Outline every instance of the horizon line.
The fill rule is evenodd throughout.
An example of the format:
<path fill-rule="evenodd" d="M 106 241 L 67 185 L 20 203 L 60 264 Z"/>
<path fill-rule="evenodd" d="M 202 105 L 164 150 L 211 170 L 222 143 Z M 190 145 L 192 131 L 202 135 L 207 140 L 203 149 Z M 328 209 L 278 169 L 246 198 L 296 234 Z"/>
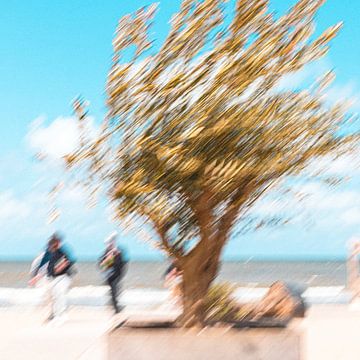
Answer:
<path fill-rule="evenodd" d="M 228 256 L 222 259 L 221 262 L 229 263 L 240 262 L 327 262 L 331 261 L 336 262 L 344 262 L 348 258 L 344 255 L 334 256 L 319 256 L 315 255 L 313 256 L 265 256 L 231 257 Z M 5 262 L 32 262 L 35 257 L 31 256 L 22 256 L 18 257 L 10 256 L 0 256 L 0 263 Z M 165 262 L 169 261 L 164 257 L 158 256 L 151 256 L 147 257 L 136 257 L 132 258 L 129 262 Z M 96 262 L 99 258 L 95 256 L 77 256 L 77 262 Z"/>

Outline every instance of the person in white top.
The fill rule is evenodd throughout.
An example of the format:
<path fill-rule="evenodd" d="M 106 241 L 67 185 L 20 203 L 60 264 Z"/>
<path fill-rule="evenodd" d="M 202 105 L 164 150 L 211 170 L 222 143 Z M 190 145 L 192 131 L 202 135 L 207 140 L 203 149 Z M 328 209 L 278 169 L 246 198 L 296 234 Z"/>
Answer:
<path fill-rule="evenodd" d="M 181 288 L 182 282 L 182 273 L 173 262 L 168 268 L 165 273 L 165 279 L 164 286 L 170 290 L 170 294 L 173 304 L 177 306 L 181 306 L 182 304 Z"/>

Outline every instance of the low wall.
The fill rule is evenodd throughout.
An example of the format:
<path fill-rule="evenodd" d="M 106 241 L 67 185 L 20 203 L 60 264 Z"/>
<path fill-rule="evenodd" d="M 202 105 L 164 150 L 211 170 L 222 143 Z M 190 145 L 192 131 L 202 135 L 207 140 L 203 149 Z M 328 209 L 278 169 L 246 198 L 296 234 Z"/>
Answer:
<path fill-rule="evenodd" d="M 145 360 L 149 359 L 164 360 L 218 360 L 232 359 L 251 360 L 259 359 L 270 360 L 301 360 L 302 334 L 298 329 L 274 329 L 226 330 L 219 328 L 206 329 L 197 335 L 193 330 L 187 331 L 179 329 L 130 329 L 122 328 L 111 332 L 108 336 L 108 360 L 115 360 L 119 359 L 126 360 Z"/>

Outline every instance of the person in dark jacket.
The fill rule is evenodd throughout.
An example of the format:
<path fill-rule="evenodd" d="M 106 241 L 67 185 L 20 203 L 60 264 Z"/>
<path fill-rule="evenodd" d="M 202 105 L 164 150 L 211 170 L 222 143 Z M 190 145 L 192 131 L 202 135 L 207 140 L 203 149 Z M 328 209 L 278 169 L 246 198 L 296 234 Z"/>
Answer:
<path fill-rule="evenodd" d="M 74 263 L 75 262 L 69 252 L 62 243 L 62 239 L 58 234 L 54 234 L 50 239 L 46 250 L 41 260 L 38 265 L 34 270 L 29 284 L 34 286 L 39 279 L 39 270 L 45 267 L 48 281 L 48 286 L 52 311 L 49 320 L 63 320 L 66 307 L 66 296 L 71 283 L 71 276 L 73 275 Z"/>
<path fill-rule="evenodd" d="M 99 266 L 101 270 L 106 283 L 110 286 L 111 298 L 113 307 L 116 314 L 121 311 L 121 307 L 119 304 L 118 299 L 120 292 L 120 282 L 124 275 L 126 269 L 127 261 L 122 250 L 118 248 L 116 243 L 117 237 L 117 233 L 113 233 L 105 240 L 105 244 L 106 248 L 104 254 L 100 257 L 99 262 Z"/>
<path fill-rule="evenodd" d="M 61 235 L 54 233 L 50 238 L 48 242 L 45 250 L 34 262 L 31 269 L 31 278 L 29 282 L 31 286 L 35 284 L 40 276 L 40 270 L 43 274 L 45 272 L 47 275 L 52 276 L 49 273 L 50 269 L 48 267 L 50 260 L 52 257 L 52 249 L 54 241 L 56 241 L 60 252 L 61 252 L 67 256 L 70 262 L 69 265 L 70 265 L 67 269 L 68 274 L 72 273 L 74 270 L 72 266 L 75 262 L 71 255 L 71 253 L 67 247 L 63 244 Z"/>

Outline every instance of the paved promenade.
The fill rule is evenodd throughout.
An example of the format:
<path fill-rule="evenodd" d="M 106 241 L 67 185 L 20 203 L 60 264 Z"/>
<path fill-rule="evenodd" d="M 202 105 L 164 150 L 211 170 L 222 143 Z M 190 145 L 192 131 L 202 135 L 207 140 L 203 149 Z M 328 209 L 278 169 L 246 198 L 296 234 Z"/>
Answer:
<path fill-rule="evenodd" d="M 116 359 L 117 343 L 122 341 L 121 334 L 129 338 L 125 343 L 129 345 L 132 341 L 134 347 L 139 355 L 139 359 L 153 359 L 147 356 L 154 344 L 160 338 L 152 338 L 151 330 L 147 332 L 143 330 L 136 332 L 136 341 L 130 339 L 131 334 L 123 330 L 117 331 L 109 336 L 109 331 L 114 323 L 111 318 L 109 310 L 103 307 L 83 307 L 75 306 L 70 308 L 68 321 L 64 325 L 57 327 L 48 326 L 43 323 L 46 314 L 40 308 L 28 307 L 20 307 L 0 308 L 0 359 L 19 360 L 61 360 L 90 360 Z M 301 360 L 360 360 L 360 305 L 354 305 L 315 305 L 309 311 L 305 320 L 297 320 L 290 324 L 289 334 L 299 333 Z M 257 339 L 260 333 L 264 339 L 263 345 L 281 338 L 287 339 L 282 335 L 273 336 L 273 330 L 239 330 L 239 341 L 245 337 L 247 342 L 255 344 L 259 341 L 252 341 Z M 155 310 L 142 312 L 128 308 L 122 316 L 127 317 L 150 315 Z M 248 357 L 243 360 L 259 359 L 249 353 Z M 164 314 L 165 308 L 154 314 Z M 142 332 L 144 336 L 142 341 L 139 337 Z M 274 359 L 265 357 L 260 358 L 265 360 Z M 170 334 L 166 334 L 168 338 L 172 341 Z M 293 358 L 289 356 L 286 360 Z"/>
<path fill-rule="evenodd" d="M 23 310 L 11 308 L 11 309 L 0 309 L 0 359 L 15 360 L 78 360 L 101 360 L 107 358 L 107 344 L 106 333 L 110 324 L 110 314 L 104 310 L 89 308 L 90 309 L 81 308 L 71 309 L 69 312 L 69 319 L 65 324 L 59 327 L 55 327 L 44 325 L 43 320 L 46 315 L 43 311 L 30 309 Z"/>

